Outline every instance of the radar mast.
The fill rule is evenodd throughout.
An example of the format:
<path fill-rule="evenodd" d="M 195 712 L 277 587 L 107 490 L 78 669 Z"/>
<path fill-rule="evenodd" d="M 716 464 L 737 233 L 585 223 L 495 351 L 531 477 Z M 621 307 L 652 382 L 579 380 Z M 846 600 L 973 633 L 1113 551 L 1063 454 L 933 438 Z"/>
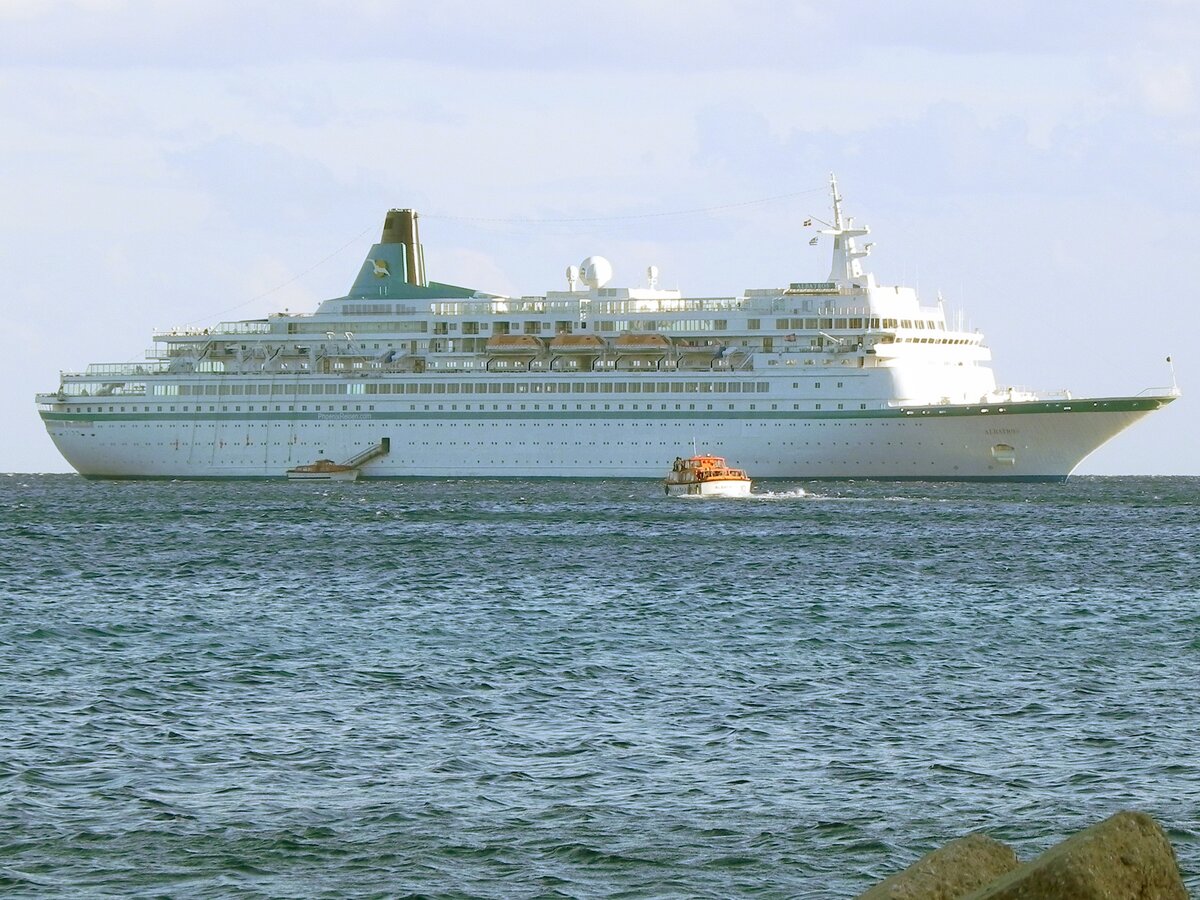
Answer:
<path fill-rule="evenodd" d="M 822 229 L 820 233 L 832 236 L 834 240 L 832 264 L 828 280 L 839 285 L 851 285 L 855 279 L 862 279 L 864 274 L 859 260 L 869 255 L 872 244 L 866 244 L 862 250 L 857 248 L 855 238 L 869 234 L 869 227 L 854 228 L 853 217 L 843 217 L 841 205 L 843 197 L 839 194 L 835 175 L 831 172 L 830 181 L 834 215 L 832 226 Z M 868 275 L 868 282 L 874 281 L 872 277 Z"/>

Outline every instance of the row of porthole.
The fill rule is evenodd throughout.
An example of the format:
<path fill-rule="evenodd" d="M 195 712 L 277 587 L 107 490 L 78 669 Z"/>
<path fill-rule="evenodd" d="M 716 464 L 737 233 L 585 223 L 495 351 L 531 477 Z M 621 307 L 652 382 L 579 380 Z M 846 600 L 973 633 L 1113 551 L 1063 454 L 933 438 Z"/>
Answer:
<path fill-rule="evenodd" d="M 652 404 L 640 405 L 635 403 L 630 405 L 630 411 L 667 411 L 671 405 L 663 403 L 656 407 Z M 95 415 L 118 414 L 118 409 L 106 407 L 85 407 L 82 412 Z M 244 412 L 251 413 L 285 412 L 280 406 L 276 405 L 273 410 L 265 406 L 258 410 L 250 404 Z M 314 406 L 313 412 L 350 412 L 349 404 L 343 404 L 339 410 L 332 406 L 324 411 L 320 405 Z M 205 413 L 203 409 L 191 410 L 187 405 L 178 410 L 172 405 L 165 412 L 177 414 L 182 413 Z M 463 404 L 463 411 L 487 412 L 486 407 L 482 404 L 474 410 L 471 404 Z M 752 403 L 740 408 L 751 411 L 758 410 L 758 404 Z M 434 411 L 434 405 L 424 403 L 422 411 Z M 792 403 L 792 411 L 802 411 L 802 404 Z M 869 407 L 868 403 L 859 402 L 858 409 L 866 411 Z M 822 410 L 823 403 L 813 403 L 811 410 Z M 596 411 L 599 405 L 592 403 L 587 406 L 588 411 Z M 517 411 L 526 411 L 528 404 L 517 404 Z M 570 411 L 567 404 L 560 404 L 557 411 Z M 532 404 L 532 411 L 542 411 L 543 407 L 539 404 Z M 687 406 L 688 411 L 696 411 L 697 405 L 690 402 Z M 445 404 L 436 404 L 436 411 L 446 411 Z M 514 411 L 514 404 L 505 404 L 504 411 Z M 612 411 L 612 404 L 602 404 L 603 411 Z M 715 404 L 705 404 L 704 410 L 710 411 L 715 409 Z M 555 406 L 547 404 L 544 411 L 555 412 Z M 243 412 L 241 405 L 234 405 L 233 413 Z M 726 409 L 736 411 L 739 407 L 731 402 Z M 615 410 L 624 411 L 627 405 L 618 403 Z M 499 404 L 491 404 L 491 411 L 501 411 Z M 575 411 L 584 411 L 584 404 L 575 404 Z M 364 412 L 362 405 L 355 405 L 353 412 Z M 771 403 L 770 409 L 776 412 L 781 404 Z M 676 402 L 672 408 L 677 411 L 682 409 L 682 404 Z M 448 411 L 458 411 L 458 404 L 451 404 Z M 298 412 L 293 405 L 288 405 L 286 412 Z M 301 405 L 299 412 L 309 412 L 308 405 Z M 376 411 L 375 405 L 370 404 L 365 411 L 370 412 Z M 417 411 L 417 404 L 409 404 L 409 411 Z M 228 406 L 222 406 L 221 413 L 230 413 Z M 835 408 L 842 410 L 846 407 L 840 401 Z M 206 412 L 217 412 L 215 406 L 210 406 Z M 156 412 L 164 412 L 163 407 L 158 407 Z M 149 407 L 141 411 L 150 414 Z M 122 407 L 119 412 L 124 413 L 126 408 Z M 135 408 L 133 414 L 139 413 Z"/>

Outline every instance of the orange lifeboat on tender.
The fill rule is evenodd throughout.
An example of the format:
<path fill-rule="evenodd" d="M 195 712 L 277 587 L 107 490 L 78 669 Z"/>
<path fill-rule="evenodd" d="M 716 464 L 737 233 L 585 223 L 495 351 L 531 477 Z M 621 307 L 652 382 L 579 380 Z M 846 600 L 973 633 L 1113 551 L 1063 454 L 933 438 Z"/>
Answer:
<path fill-rule="evenodd" d="M 666 496 L 733 497 L 749 496 L 752 482 L 744 470 L 729 467 L 724 458 L 710 455 L 696 455 L 689 458 L 677 458 L 663 483 Z"/>

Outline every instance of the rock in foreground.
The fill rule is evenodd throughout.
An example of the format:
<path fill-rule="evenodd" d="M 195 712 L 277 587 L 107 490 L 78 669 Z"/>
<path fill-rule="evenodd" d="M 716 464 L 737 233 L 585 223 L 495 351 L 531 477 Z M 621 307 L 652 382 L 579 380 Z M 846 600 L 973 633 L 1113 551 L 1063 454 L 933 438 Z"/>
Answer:
<path fill-rule="evenodd" d="M 1164 832 L 1150 817 L 1140 812 L 1122 812 L 1063 841 L 1032 861 L 1021 866 L 968 896 L 967 900 L 1188 900 L 1172 847 Z"/>
<path fill-rule="evenodd" d="M 1000 876 L 1017 868 L 1019 861 L 1012 849 L 1002 843 L 981 834 L 970 834 L 931 852 L 903 871 L 892 876 L 861 895 L 859 900 L 955 900 L 980 887 L 992 883 Z"/>

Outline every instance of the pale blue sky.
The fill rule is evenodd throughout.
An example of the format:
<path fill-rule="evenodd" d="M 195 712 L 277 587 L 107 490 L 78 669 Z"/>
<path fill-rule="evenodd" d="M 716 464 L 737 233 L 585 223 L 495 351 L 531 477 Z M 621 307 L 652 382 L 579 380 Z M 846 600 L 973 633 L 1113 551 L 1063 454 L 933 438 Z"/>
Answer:
<path fill-rule="evenodd" d="M 658 264 L 664 284 L 704 296 L 825 277 L 828 250 L 808 247 L 801 220 L 828 207 L 823 192 L 701 215 L 542 225 L 466 222 L 436 217 L 573 218 L 635 215 L 728 204 L 819 188 L 837 171 L 849 209 L 874 229 L 872 267 L 882 282 L 918 283 L 929 302 L 938 290 L 989 338 L 1001 384 L 1115 396 L 1169 383 L 1164 357 L 1172 353 L 1186 397 L 1120 436 L 1084 463 L 1081 473 L 1199 474 L 1200 417 L 1190 393 L 1197 315 L 1193 244 L 1200 225 L 1199 3 L 887 2 L 596 3 L 180 2 L 0 0 L 0 266 L 10 351 L 3 356 L 1 471 L 66 471 L 35 413 L 33 393 L 56 387 L 58 370 L 142 357 L 154 327 L 310 309 L 347 289 L 389 206 L 420 209 L 430 277 L 494 291 L 537 294 L 561 286 L 563 268 L 594 252 L 613 260 L 619 282 L 639 283 L 646 264 Z"/>

